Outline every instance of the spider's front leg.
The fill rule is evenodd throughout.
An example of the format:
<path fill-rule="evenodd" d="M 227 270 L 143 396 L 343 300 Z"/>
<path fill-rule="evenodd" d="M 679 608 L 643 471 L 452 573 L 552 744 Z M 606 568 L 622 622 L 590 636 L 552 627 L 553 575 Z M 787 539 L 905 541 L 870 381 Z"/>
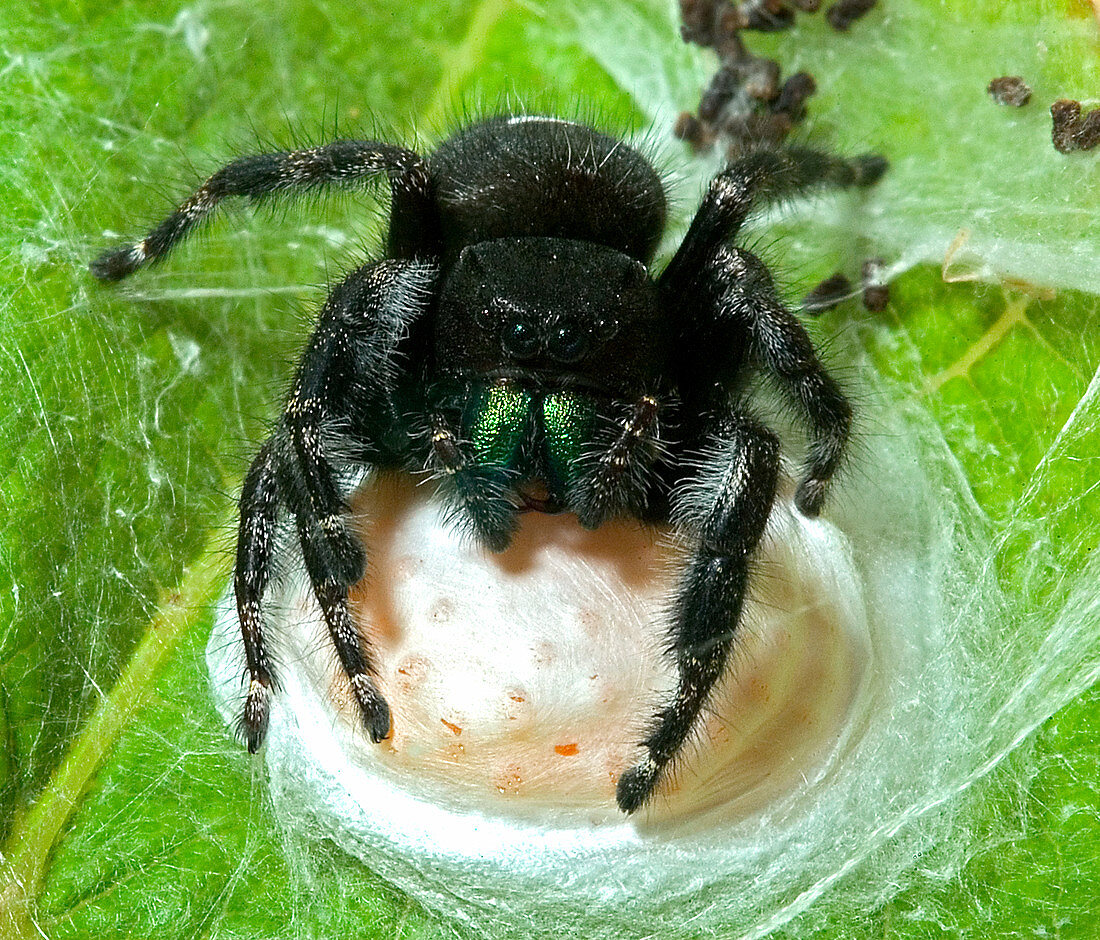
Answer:
<path fill-rule="evenodd" d="M 747 152 L 713 179 L 681 245 L 658 281 L 662 294 L 676 304 L 681 297 L 706 297 L 701 320 L 693 313 L 688 318 L 689 349 L 716 350 L 719 361 L 725 349 L 738 348 L 747 337 L 755 358 L 784 385 L 787 392 L 798 404 L 811 432 L 810 448 L 796 495 L 796 506 L 810 517 L 822 511 L 829 483 L 842 462 L 851 427 L 851 408 L 839 388 L 823 367 L 800 321 L 782 304 L 766 266 L 750 252 L 728 246 L 755 206 L 822 187 L 864 187 L 874 184 L 888 167 L 884 158 L 871 153 L 849 160 L 805 148 L 776 149 Z M 707 396 L 697 379 L 711 374 L 689 358 L 682 380 Z"/>
<path fill-rule="evenodd" d="M 710 268 L 717 321 L 728 320 L 738 323 L 747 332 L 756 358 L 782 385 L 799 407 L 810 432 L 809 448 L 795 496 L 796 507 L 807 516 L 817 516 L 823 508 L 829 484 L 842 464 L 852 425 L 852 406 L 818 358 L 812 343 L 800 321 L 782 303 L 768 269 L 760 259 L 744 249 L 722 248 L 717 252 Z"/>
<path fill-rule="evenodd" d="M 138 242 L 103 252 L 90 266 L 91 273 L 100 280 L 117 282 L 146 265 L 160 260 L 217 210 L 227 198 L 242 197 L 258 203 L 281 195 L 296 196 L 334 186 L 353 186 L 384 172 L 390 176 L 393 202 L 388 250 L 390 257 L 411 258 L 433 248 L 437 236 L 427 163 L 415 152 L 379 140 L 339 140 L 315 148 L 242 156 L 218 170 Z"/>
<path fill-rule="evenodd" d="M 887 160 L 878 154 L 867 154 L 850 159 L 803 147 L 763 148 L 745 153 L 713 178 L 687 233 L 670 263 L 661 276 L 661 287 L 677 295 L 712 261 L 715 251 L 733 240 L 754 208 L 819 189 L 830 188 L 867 187 L 876 183 L 887 169 Z"/>
<path fill-rule="evenodd" d="M 395 349 L 422 308 L 435 271 L 425 265 L 390 260 L 359 268 L 334 290 L 323 307 L 316 329 L 302 357 L 281 423 L 252 465 L 242 493 L 235 587 L 249 678 L 249 690 L 241 724 L 250 751 L 256 752 L 266 731 L 272 675 L 263 629 L 261 602 L 274 560 L 274 534 L 280 502 L 294 515 L 305 567 L 342 666 L 349 679 L 371 739 L 381 741 L 389 731 L 389 708 L 374 683 L 371 652 L 350 617 L 347 591 L 363 575 L 366 559 L 362 545 L 346 524 L 347 506 L 329 450 L 336 434 L 360 455 L 357 460 L 399 464 L 402 455 L 388 455 L 381 442 L 390 436 Z"/>
<path fill-rule="evenodd" d="M 779 463 L 779 443 L 773 432 L 746 416 L 735 413 L 723 420 L 704 449 L 706 459 L 698 473 L 678 489 L 674 497 L 674 518 L 696 536 L 698 542 L 680 585 L 673 610 L 670 643 L 679 676 L 672 700 L 659 711 L 643 744 L 648 757 L 619 777 L 616 796 L 619 807 L 628 814 L 638 809 L 649 797 L 695 727 L 712 690 L 723 673 L 741 615 L 748 579 L 750 558 L 762 536 L 775 498 Z"/>

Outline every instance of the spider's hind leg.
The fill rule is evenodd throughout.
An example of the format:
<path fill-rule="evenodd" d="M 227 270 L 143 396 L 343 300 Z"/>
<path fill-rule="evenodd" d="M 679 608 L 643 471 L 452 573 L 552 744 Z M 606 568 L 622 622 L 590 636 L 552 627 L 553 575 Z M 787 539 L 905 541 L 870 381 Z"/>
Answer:
<path fill-rule="evenodd" d="M 240 729 L 250 753 L 255 753 L 262 743 L 268 726 L 270 696 L 273 683 L 270 660 L 265 640 L 261 608 L 262 596 L 271 576 L 275 550 L 278 507 L 278 486 L 273 441 L 268 441 L 254 460 L 247 474 L 240 501 L 240 516 L 234 585 L 239 622 L 244 645 L 249 684 L 245 703 L 240 719 Z"/>
<path fill-rule="evenodd" d="M 779 441 L 769 429 L 741 414 L 727 416 L 712 437 L 705 466 L 675 494 L 676 516 L 694 532 L 699 542 L 684 574 L 675 600 L 669 645 L 677 667 L 678 681 L 672 699 L 656 714 L 650 732 L 643 742 L 647 757 L 619 778 L 616 797 L 619 807 L 628 814 L 638 809 L 650 796 L 696 726 L 712 690 L 723 674 L 741 617 L 749 574 L 751 557 L 764 532 L 776 492 L 779 464 Z"/>

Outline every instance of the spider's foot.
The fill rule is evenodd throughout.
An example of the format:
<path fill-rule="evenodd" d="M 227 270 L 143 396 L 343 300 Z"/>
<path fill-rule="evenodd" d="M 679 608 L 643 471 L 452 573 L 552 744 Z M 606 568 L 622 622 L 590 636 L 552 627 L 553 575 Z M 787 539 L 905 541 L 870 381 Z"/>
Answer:
<path fill-rule="evenodd" d="M 254 754 L 258 751 L 266 735 L 269 721 L 269 707 L 271 691 L 270 687 L 258 678 L 250 681 L 244 708 L 239 723 L 241 733 L 244 738 L 249 753 Z"/>
<path fill-rule="evenodd" d="M 347 529 L 343 517 L 339 514 L 334 514 L 321 520 L 318 529 L 311 535 L 317 551 L 326 553 L 330 576 L 334 581 L 342 584 L 353 585 L 361 579 L 366 569 L 367 560 L 365 551 L 360 540 Z"/>
<path fill-rule="evenodd" d="M 476 543 L 494 553 L 504 552 L 510 545 L 519 525 L 515 507 L 505 499 L 495 498 L 471 500 L 465 507 L 466 511 L 465 517 L 461 520 Z"/>
<path fill-rule="evenodd" d="M 808 478 L 801 481 L 796 491 L 795 498 L 795 505 L 802 514 L 808 517 L 816 517 L 821 513 L 825 500 L 827 481 L 813 478 Z"/>
<path fill-rule="evenodd" d="M 118 249 L 109 250 L 104 252 L 89 265 L 89 270 L 98 280 L 111 282 L 120 280 L 128 276 L 138 269 L 148 259 L 144 241 L 137 244 Z"/>
<path fill-rule="evenodd" d="M 568 504 L 570 509 L 576 514 L 579 524 L 585 529 L 591 531 L 598 529 L 611 516 L 612 504 L 603 492 L 592 486 L 578 488 L 569 494 Z"/>
<path fill-rule="evenodd" d="M 389 737 L 391 726 L 391 713 L 388 705 L 370 677 L 363 672 L 352 677 L 351 684 L 361 711 L 364 725 L 373 743 L 378 743 Z"/>
<path fill-rule="evenodd" d="M 659 778 L 660 768 L 652 759 L 647 759 L 624 773 L 619 778 L 616 790 L 616 802 L 623 813 L 632 814 L 644 804 L 651 795 Z"/>
<path fill-rule="evenodd" d="M 504 551 L 510 546 L 518 525 L 514 512 L 509 506 L 507 514 L 493 520 L 493 524 L 489 525 L 484 524 L 485 520 L 479 520 L 475 525 L 475 536 L 479 543 L 493 553 L 500 553 Z"/>
<path fill-rule="evenodd" d="M 570 506 L 577 515 L 579 524 L 587 530 L 594 531 L 606 523 L 615 519 L 631 517 L 636 519 L 645 517 L 647 506 L 646 494 L 640 487 L 634 490 L 623 487 L 616 492 L 579 496 L 573 499 Z"/>
<path fill-rule="evenodd" d="M 868 153 L 854 158 L 851 163 L 855 176 L 855 184 L 859 186 L 869 186 L 875 184 L 884 174 L 889 166 L 887 159 L 880 154 Z"/>
<path fill-rule="evenodd" d="M 601 478 L 576 487 L 569 495 L 568 505 L 576 514 L 580 525 L 587 530 L 594 531 L 613 518 L 628 515 L 640 515 L 639 509 L 644 503 L 644 497 L 641 501 L 631 498 L 635 495 L 619 484 L 620 480 L 610 481 Z"/>
<path fill-rule="evenodd" d="M 609 516 L 609 514 L 602 506 L 584 506 L 576 508 L 578 521 L 582 528 L 588 531 L 594 531 L 602 526 Z"/>

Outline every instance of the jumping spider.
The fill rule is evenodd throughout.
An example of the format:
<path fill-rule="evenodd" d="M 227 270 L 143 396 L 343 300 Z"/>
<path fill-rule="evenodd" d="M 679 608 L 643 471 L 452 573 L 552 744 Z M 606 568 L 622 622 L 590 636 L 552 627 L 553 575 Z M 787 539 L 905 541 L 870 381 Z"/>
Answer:
<path fill-rule="evenodd" d="M 617 805 L 628 814 L 644 804 L 688 738 L 728 660 L 745 596 L 750 561 L 775 498 L 780 459 L 779 438 L 743 408 L 745 383 L 759 369 L 777 378 L 806 421 L 810 441 L 794 503 L 808 517 L 819 514 L 849 436 L 852 410 L 797 319 L 783 306 L 765 264 L 732 242 L 753 205 L 821 186 L 869 186 L 887 166 L 876 154 L 847 160 L 803 148 L 750 151 L 714 177 L 684 239 L 665 269 L 655 272 L 651 263 L 666 223 L 666 196 L 660 175 L 636 148 L 583 124 L 545 116 L 505 115 L 476 121 L 447 139 L 428 157 L 383 141 L 341 140 L 313 149 L 245 156 L 220 169 L 143 239 L 100 256 L 90 267 L 97 278 L 114 282 L 163 257 L 229 196 L 257 201 L 389 176 L 392 193 L 386 256 L 350 272 L 328 296 L 296 372 L 280 422 L 251 465 L 242 490 L 234 586 L 250 681 L 240 725 L 251 753 L 265 738 L 273 679 L 261 605 L 271 575 L 281 508 L 294 519 L 306 572 L 373 742 L 390 731 L 390 709 L 375 685 L 371 649 L 348 615 L 348 590 L 365 573 L 365 550 L 348 526 L 344 471 L 357 468 L 436 475 L 457 521 L 491 552 L 507 549 L 522 511 L 571 512 L 590 530 L 615 517 L 674 524 L 693 546 L 670 610 L 670 648 L 678 673 L 678 688 L 655 714 L 642 745 L 648 756 L 617 780 Z"/>

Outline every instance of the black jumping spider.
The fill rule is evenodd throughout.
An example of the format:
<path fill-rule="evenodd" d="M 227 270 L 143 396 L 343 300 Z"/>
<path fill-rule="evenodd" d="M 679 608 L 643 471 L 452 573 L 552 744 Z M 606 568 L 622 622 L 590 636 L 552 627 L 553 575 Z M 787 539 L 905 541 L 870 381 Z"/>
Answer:
<path fill-rule="evenodd" d="M 775 496 L 780 457 L 778 437 L 741 407 L 746 380 L 761 368 L 779 380 L 806 419 L 810 441 L 795 499 L 803 514 L 818 515 L 850 434 L 851 406 L 821 364 L 804 329 L 781 302 L 764 263 L 731 243 L 753 205 L 819 186 L 869 185 L 881 176 L 886 161 L 872 154 L 848 161 L 800 147 L 747 153 L 713 179 L 679 249 L 662 272 L 650 267 L 667 218 L 663 181 L 639 151 L 585 125 L 549 117 L 521 115 L 479 120 L 446 140 L 427 158 L 389 143 L 343 140 L 312 149 L 244 157 L 219 170 L 139 243 L 103 254 L 90 267 L 96 278 L 115 281 L 164 256 L 228 196 L 262 200 L 389 175 L 392 191 L 387 257 L 353 270 L 328 296 L 299 365 L 279 424 L 252 464 L 243 487 L 234 585 L 250 680 L 241 725 L 251 752 L 264 740 L 273 679 L 260 608 L 272 568 L 281 507 L 295 520 L 304 564 L 372 740 L 381 741 L 390 730 L 390 710 L 373 681 L 371 651 L 348 615 L 347 591 L 365 572 L 365 550 L 347 526 L 343 472 L 354 467 L 436 475 L 457 519 L 491 551 L 508 547 L 521 511 L 572 512 L 590 529 L 615 516 L 675 524 L 695 545 L 671 608 L 670 648 L 679 672 L 678 689 L 655 715 L 643 745 L 649 756 L 619 777 L 616 801 L 628 813 L 642 806 L 688 738 L 728 658 L 745 595 L 750 556 L 761 537 Z"/>

